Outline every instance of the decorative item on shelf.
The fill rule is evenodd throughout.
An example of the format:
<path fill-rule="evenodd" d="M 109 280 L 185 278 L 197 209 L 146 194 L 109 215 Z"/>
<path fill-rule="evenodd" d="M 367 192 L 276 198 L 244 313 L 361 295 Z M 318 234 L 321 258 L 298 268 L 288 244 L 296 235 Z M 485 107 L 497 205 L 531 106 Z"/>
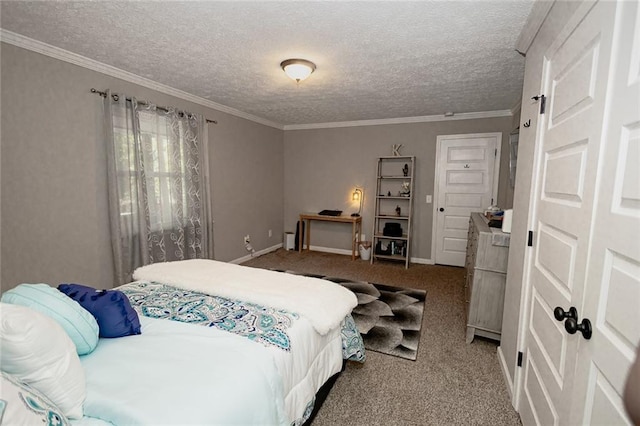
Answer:
<path fill-rule="evenodd" d="M 398 157 L 396 156 L 401 156 L 400 151 L 403 145 L 401 144 L 393 144 L 392 147 L 392 155 Z"/>
<path fill-rule="evenodd" d="M 400 223 L 391 222 L 387 222 L 384 226 L 383 231 L 383 236 L 394 237 L 402 237 L 403 233 L 403 230 Z"/>
<path fill-rule="evenodd" d="M 405 163 L 403 168 L 402 170 L 404 177 L 407 177 L 409 172 L 408 164 Z"/>
<path fill-rule="evenodd" d="M 404 243 L 401 241 L 396 241 L 398 242 L 394 242 L 392 253 L 392 254 L 397 255 L 403 255 L 404 249 Z"/>
<path fill-rule="evenodd" d="M 398 204 L 395 209 L 396 214 L 397 216 L 401 216 L 401 208 Z"/>
<path fill-rule="evenodd" d="M 376 244 L 374 252 L 379 255 L 390 255 L 392 254 L 390 245 L 386 242 L 379 240 Z"/>
<path fill-rule="evenodd" d="M 410 182 L 403 182 L 402 184 L 402 188 L 399 195 L 403 197 L 409 197 L 410 195 Z"/>
<path fill-rule="evenodd" d="M 360 188 L 355 188 L 355 189 L 352 195 L 352 200 L 355 201 L 359 201 L 359 207 L 358 212 L 354 213 L 351 214 L 352 217 L 359 217 L 361 213 L 362 209 L 364 195 L 363 197 L 363 190 Z"/>
<path fill-rule="evenodd" d="M 391 191 L 388 191 L 387 196 L 391 196 Z"/>

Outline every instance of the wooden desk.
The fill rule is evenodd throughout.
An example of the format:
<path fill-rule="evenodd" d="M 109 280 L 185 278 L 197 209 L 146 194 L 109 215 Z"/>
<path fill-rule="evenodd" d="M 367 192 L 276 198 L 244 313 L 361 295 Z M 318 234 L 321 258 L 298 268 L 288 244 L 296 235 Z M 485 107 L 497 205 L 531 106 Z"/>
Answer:
<path fill-rule="evenodd" d="M 310 250 L 311 221 L 337 222 L 340 223 L 348 223 L 352 224 L 352 260 L 355 260 L 359 243 L 360 245 L 362 216 L 355 217 L 349 216 L 332 216 L 320 215 L 313 213 L 301 213 L 298 232 L 299 243 L 299 252 L 302 252 L 303 248 L 302 239 L 302 225 L 305 219 L 307 223 L 306 228 L 306 241 L 307 249 Z M 356 238 L 356 233 L 357 235 L 357 241 Z"/>

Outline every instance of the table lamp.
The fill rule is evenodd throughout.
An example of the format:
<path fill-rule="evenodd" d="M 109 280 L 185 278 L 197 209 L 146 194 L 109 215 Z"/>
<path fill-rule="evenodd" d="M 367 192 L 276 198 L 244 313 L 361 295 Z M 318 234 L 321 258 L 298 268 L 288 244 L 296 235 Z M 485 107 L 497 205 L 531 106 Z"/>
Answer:
<path fill-rule="evenodd" d="M 359 188 L 356 188 L 353 193 L 352 196 L 352 200 L 355 201 L 359 201 L 359 208 L 358 212 L 354 213 L 351 214 L 352 217 L 359 217 L 362 210 L 363 200 L 363 190 Z"/>

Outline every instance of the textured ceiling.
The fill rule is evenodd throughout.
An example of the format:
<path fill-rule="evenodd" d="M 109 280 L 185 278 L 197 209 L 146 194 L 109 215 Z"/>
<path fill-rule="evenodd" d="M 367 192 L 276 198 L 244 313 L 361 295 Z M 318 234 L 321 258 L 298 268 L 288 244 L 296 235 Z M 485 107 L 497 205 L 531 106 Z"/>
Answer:
<path fill-rule="evenodd" d="M 532 0 L 470 1 L 312 2 L 221 2 L 199 1 L 178 2 L 128 1 L 91 2 L 45 1 L 1 1 L 1 25 L 3 29 L 55 46 L 272 122 L 287 125 L 439 115 L 447 111 L 460 113 L 511 109 L 520 99 L 525 61 L 513 48 L 532 5 Z M 316 62 L 317 71 L 298 86 L 278 68 L 282 60 L 296 57 Z"/>

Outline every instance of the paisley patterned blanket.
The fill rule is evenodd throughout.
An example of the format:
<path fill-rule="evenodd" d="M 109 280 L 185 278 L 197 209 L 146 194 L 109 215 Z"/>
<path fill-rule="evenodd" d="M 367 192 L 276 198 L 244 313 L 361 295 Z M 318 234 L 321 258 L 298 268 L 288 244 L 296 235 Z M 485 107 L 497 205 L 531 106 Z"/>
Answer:
<path fill-rule="evenodd" d="M 123 285 L 117 288 L 127 295 L 133 307 L 140 314 L 151 318 L 166 319 L 216 328 L 242 336 L 259 343 L 286 351 L 291 351 L 291 341 L 287 331 L 298 318 L 298 314 L 268 307 L 187 290 L 160 283 L 142 281 Z M 352 316 L 348 315 L 342 323 L 343 359 L 364 362 L 365 354 L 362 338 L 356 327 Z"/>

